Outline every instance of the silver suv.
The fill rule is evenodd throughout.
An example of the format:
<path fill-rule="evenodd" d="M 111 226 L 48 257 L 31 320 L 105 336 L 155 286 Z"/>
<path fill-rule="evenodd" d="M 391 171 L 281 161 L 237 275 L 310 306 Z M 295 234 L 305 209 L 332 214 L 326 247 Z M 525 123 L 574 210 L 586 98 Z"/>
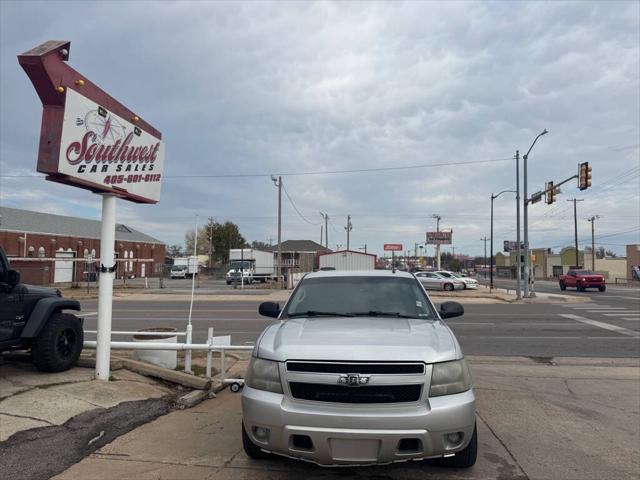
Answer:
<path fill-rule="evenodd" d="M 442 319 L 462 315 L 463 307 L 455 302 L 444 302 L 437 311 L 419 281 L 412 274 L 379 270 L 364 272 L 327 271 L 308 274 L 300 282 L 281 311 L 277 303 L 267 302 L 260 305 L 260 314 L 280 319 L 262 333 L 256 344 L 246 375 L 242 398 L 243 424 L 242 433 L 245 452 L 252 458 L 263 458 L 273 453 L 327 465 L 364 465 L 440 457 L 445 465 L 470 468 L 476 461 L 477 441 L 475 422 L 475 402 L 470 371 L 456 338 Z"/>

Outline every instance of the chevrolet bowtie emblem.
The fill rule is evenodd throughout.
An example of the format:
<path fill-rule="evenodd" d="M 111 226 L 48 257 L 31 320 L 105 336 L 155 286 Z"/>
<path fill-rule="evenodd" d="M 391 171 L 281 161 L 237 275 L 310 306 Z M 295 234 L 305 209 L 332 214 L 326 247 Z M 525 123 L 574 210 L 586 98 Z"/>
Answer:
<path fill-rule="evenodd" d="M 337 383 L 339 384 L 349 386 L 351 387 L 356 386 L 366 385 L 370 380 L 370 376 L 363 375 L 357 374 L 347 374 L 343 375 L 339 375 Z"/>

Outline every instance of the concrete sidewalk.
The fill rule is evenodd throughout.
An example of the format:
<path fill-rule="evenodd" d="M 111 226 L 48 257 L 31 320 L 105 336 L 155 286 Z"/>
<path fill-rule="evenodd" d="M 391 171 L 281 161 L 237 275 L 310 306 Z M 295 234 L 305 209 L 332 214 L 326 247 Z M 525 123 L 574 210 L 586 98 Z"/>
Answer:
<path fill-rule="evenodd" d="M 636 359 L 606 359 L 471 357 L 478 401 L 479 456 L 475 467 L 466 471 L 443 469 L 425 461 L 377 467 L 328 469 L 297 461 L 279 458 L 266 461 L 250 461 L 242 450 L 240 431 L 241 417 L 240 396 L 226 391 L 190 410 L 172 412 L 117 439 L 55 478 L 59 480 L 84 479 L 227 479 L 317 479 L 350 477 L 365 479 L 487 479 L 506 480 L 529 479 L 636 479 L 640 470 L 639 406 L 640 390 L 640 362 Z"/>

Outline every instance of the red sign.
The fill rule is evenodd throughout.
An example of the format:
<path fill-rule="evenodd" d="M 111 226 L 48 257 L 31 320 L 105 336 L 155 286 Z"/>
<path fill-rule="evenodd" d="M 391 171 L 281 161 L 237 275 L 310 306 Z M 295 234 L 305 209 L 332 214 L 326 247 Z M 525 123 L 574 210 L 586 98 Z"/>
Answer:
<path fill-rule="evenodd" d="M 442 231 L 438 232 L 426 232 L 426 243 L 433 245 L 444 244 L 448 244 L 448 245 L 452 243 L 452 231 Z"/>
<path fill-rule="evenodd" d="M 155 203 L 159 201 L 164 162 L 164 146 L 161 133 L 141 118 L 68 65 L 70 42 L 49 41 L 19 56 L 18 60 L 32 82 L 43 104 L 43 112 L 37 170 L 48 175 L 48 180 L 71 185 L 93 191 L 114 194 L 121 198 L 140 203 Z"/>
<path fill-rule="evenodd" d="M 384 251 L 402 251 L 403 249 L 403 245 L 401 244 L 384 244 Z"/>

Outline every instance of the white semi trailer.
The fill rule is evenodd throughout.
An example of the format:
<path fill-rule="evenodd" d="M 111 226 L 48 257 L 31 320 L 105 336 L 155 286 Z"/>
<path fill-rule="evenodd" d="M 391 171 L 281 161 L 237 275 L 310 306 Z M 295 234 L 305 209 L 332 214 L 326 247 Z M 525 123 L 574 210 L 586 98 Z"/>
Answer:
<path fill-rule="evenodd" d="M 237 283 L 244 283 L 249 284 L 256 281 L 265 282 L 272 279 L 276 279 L 276 275 L 274 257 L 274 253 L 249 248 L 245 249 L 229 249 L 229 259 L 230 263 L 226 278 L 226 284 Z"/>

